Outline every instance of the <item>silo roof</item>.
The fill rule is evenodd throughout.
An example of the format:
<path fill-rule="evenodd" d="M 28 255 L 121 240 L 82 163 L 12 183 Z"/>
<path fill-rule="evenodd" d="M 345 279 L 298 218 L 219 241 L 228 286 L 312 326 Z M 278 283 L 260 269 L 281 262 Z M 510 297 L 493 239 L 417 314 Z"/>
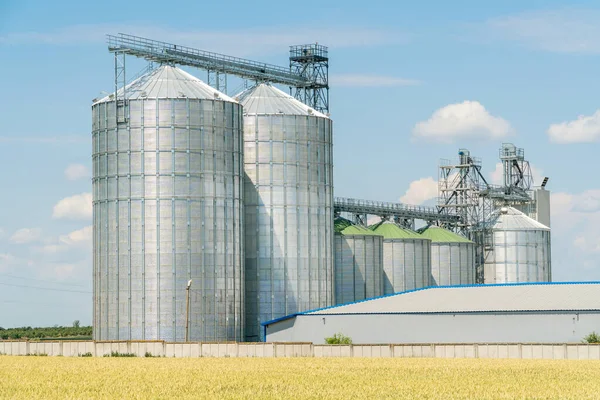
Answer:
<path fill-rule="evenodd" d="M 413 231 L 402 227 L 390 221 L 383 221 L 369 227 L 371 230 L 387 239 L 416 239 L 425 240 L 425 238 Z"/>
<path fill-rule="evenodd" d="M 503 207 L 500 209 L 495 211 L 492 220 L 493 222 L 492 229 L 497 230 L 550 230 L 550 228 L 531 218 L 522 212 L 512 207 Z"/>
<path fill-rule="evenodd" d="M 430 239 L 434 243 L 473 243 L 473 242 L 464 237 L 443 228 L 436 226 L 428 226 L 418 231 L 419 234 L 424 237 Z"/>
<path fill-rule="evenodd" d="M 355 224 L 351 221 L 341 217 L 339 217 L 334 220 L 334 231 L 339 234 L 346 235 L 366 235 L 379 236 L 378 234 L 362 226 Z"/>
<path fill-rule="evenodd" d="M 196 77 L 177 67 L 166 65 L 162 65 L 135 80 L 126 86 L 126 94 L 128 100 L 167 98 L 182 98 L 212 100 L 216 99 L 231 102 L 237 102 L 225 94 L 218 91 Z M 112 101 L 112 94 L 94 102 L 96 103 Z M 118 95 L 123 95 L 123 88 L 118 90 Z"/>
<path fill-rule="evenodd" d="M 261 83 L 246 90 L 234 96 L 242 105 L 244 109 L 244 114 L 249 115 L 287 115 L 314 116 L 328 118 L 325 114 L 320 113 L 312 108 L 279 89 L 269 84 Z"/>

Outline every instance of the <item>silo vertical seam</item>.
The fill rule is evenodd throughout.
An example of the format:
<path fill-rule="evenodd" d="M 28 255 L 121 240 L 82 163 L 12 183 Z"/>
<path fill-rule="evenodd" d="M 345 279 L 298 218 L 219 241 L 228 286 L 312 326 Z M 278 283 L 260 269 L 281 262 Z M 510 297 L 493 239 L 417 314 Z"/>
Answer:
<path fill-rule="evenodd" d="M 273 204 L 273 161 L 274 157 L 273 146 L 273 124 L 274 116 L 269 116 L 269 181 L 268 185 L 269 189 L 269 226 L 270 230 L 269 239 L 269 254 L 266 256 L 269 258 L 270 288 L 270 318 L 273 318 L 275 314 L 274 306 L 275 302 L 274 289 L 274 258 L 273 250 L 274 230 L 273 213 L 274 209 Z"/>
<path fill-rule="evenodd" d="M 215 143 L 216 139 L 215 130 L 216 121 L 215 104 L 213 101 L 212 108 L 211 140 L 212 146 L 212 193 L 213 193 L 212 200 L 212 237 L 214 245 L 212 250 L 213 254 L 213 261 L 212 265 L 213 277 L 214 295 L 213 302 L 214 300 L 213 326 L 214 326 L 212 334 L 214 341 L 218 327 L 219 301 L 218 293 L 218 274 L 217 239 L 218 235 L 217 226 L 217 194 L 216 171 L 216 156 Z"/>
<path fill-rule="evenodd" d="M 175 145 L 176 141 L 175 128 L 176 119 L 175 117 L 176 103 L 180 100 L 171 99 L 171 125 L 171 162 L 172 166 L 171 170 L 172 186 L 170 195 L 171 199 L 171 262 L 172 288 L 173 294 L 172 298 L 173 304 L 173 340 L 177 341 L 177 323 L 178 317 L 177 312 L 177 258 L 176 229 L 178 228 L 176 211 L 176 178 L 175 174 L 176 168 L 176 158 Z M 187 319 L 187 309 L 184 314 Z M 187 321 L 184 322 L 183 326 L 186 326 Z M 157 195 L 162 196 L 157 191 Z M 160 287 L 158 289 L 160 292 Z"/>
<path fill-rule="evenodd" d="M 109 185 L 108 176 L 108 122 L 106 123 L 105 145 L 104 153 L 105 163 L 105 199 L 106 203 L 103 205 L 104 213 L 104 220 L 103 222 L 105 230 L 105 249 L 106 293 L 106 333 L 107 339 L 110 335 L 110 326 L 109 322 L 110 308 L 110 297 L 111 299 L 109 280 L 109 249 L 108 242 L 109 244 L 108 223 L 108 189 Z M 105 108 L 105 113 L 108 114 L 108 107 Z M 116 109 L 116 102 L 115 104 L 115 111 Z"/>
<path fill-rule="evenodd" d="M 260 262 L 260 242 L 259 237 L 260 227 L 260 204 L 259 195 L 260 170 L 259 166 L 260 154 L 263 146 L 260 146 L 258 131 L 259 117 L 255 116 L 253 119 L 255 131 L 254 133 L 255 147 L 255 172 L 256 172 L 254 185 L 255 191 L 255 195 L 254 202 L 256 203 L 255 224 L 255 255 L 256 293 L 256 300 L 255 315 L 253 316 L 256 320 L 255 322 L 260 326 L 260 314 L 262 310 L 260 303 L 261 298 L 264 294 L 260 289 L 260 270 L 259 266 Z M 261 333 L 259 331 L 256 336 L 260 337 Z M 253 331 L 256 326 L 254 324 Z"/>
<path fill-rule="evenodd" d="M 97 167 L 96 155 L 97 151 L 96 143 L 98 125 L 97 116 L 98 115 L 97 110 L 92 109 L 92 200 L 93 204 L 92 211 L 92 219 L 93 223 L 92 236 L 92 254 L 93 260 L 92 267 L 93 285 L 92 302 L 93 306 L 92 325 L 92 340 L 98 340 L 97 333 L 98 326 L 97 313 L 98 309 L 97 300 L 98 296 L 97 285 L 98 281 L 97 272 L 97 231 L 96 233 L 97 225 L 96 217 L 97 213 L 97 197 L 96 176 L 98 172 Z"/>
<path fill-rule="evenodd" d="M 121 287 L 120 276 L 119 243 L 120 239 L 119 212 L 119 154 L 119 130 L 118 117 L 119 113 L 118 106 L 118 102 L 116 103 L 117 117 L 117 123 L 115 127 L 115 145 L 116 149 L 115 154 L 115 179 L 114 183 L 115 187 L 115 198 L 114 202 L 115 212 L 115 249 L 116 263 L 115 267 L 116 275 L 116 299 L 115 322 L 115 334 L 118 341 L 120 338 L 120 293 Z M 124 99 L 123 114 L 125 117 L 125 103 L 126 99 Z"/>
<path fill-rule="evenodd" d="M 98 253 L 99 249 L 98 244 L 98 234 L 97 229 L 98 225 L 98 183 L 97 176 L 99 175 L 98 152 L 98 142 L 100 127 L 98 108 L 96 110 L 92 109 L 93 121 L 93 128 L 94 130 L 92 138 L 93 164 L 93 176 L 92 180 L 93 184 L 93 275 L 94 279 L 93 290 L 93 303 L 94 307 L 93 318 L 93 339 L 96 340 L 100 339 L 98 332 L 101 322 L 98 317 L 98 313 L 100 308 L 99 300 L 101 296 L 101 292 L 98 288 L 100 280 L 98 273 L 98 267 L 99 263 L 98 258 Z"/>
<path fill-rule="evenodd" d="M 351 240 L 352 244 L 352 255 L 353 261 L 352 278 L 353 282 L 352 289 L 352 301 L 357 298 L 357 275 L 360 271 L 360 264 L 361 260 L 356 256 L 357 252 L 357 242 L 354 236 Z"/>
<path fill-rule="evenodd" d="M 127 215 L 127 255 L 128 271 L 127 292 L 128 296 L 127 303 L 127 339 L 132 340 L 131 325 L 132 316 L 131 313 L 131 289 L 132 291 L 131 282 L 131 211 L 130 200 L 132 196 L 131 189 L 131 115 L 131 111 L 129 106 L 127 109 L 127 158 L 128 162 L 127 169 L 127 186 L 128 190 Z"/>
<path fill-rule="evenodd" d="M 321 240 L 319 240 L 324 234 L 321 223 L 321 210 L 317 208 L 316 212 L 317 230 L 316 234 L 318 239 L 317 240 L 317 292 L 317 303 L 316 307 L 323 307 L 322 300 L 322 283 L 321 270 L 324 266 L 323 260 L 321 258 Z M 316 128 L 313 132 L 316 132 L 316 136 L 309 143 L 309 147 L 314 139 L 315 144 L 313 146 L 317 159 L 313 160 L 313 150 L 309 154 L 309 169 L 314 170 L 317 178 L 315 192 L 316 194 L 317 204 L 321 203 L 319 175 L 319 140 L 320 118 L 315 118 Z M 312 170 L 311 175 L 312 177 Z"/>
<path fill-rule="evenodd" d="M 307 139 L 306 150 L 308 162 L 306 167 L 307 179 L 307 220 L 308 222 L 307 231 L 308 259 L 307 263 L 308 275 L 308 295 L 309 293 L 308 304 L 309 309 L 315 307 L 312 302 L 312 295 L 314 291 L 313 284 L 313 279 L 312 268 L 310 268 L 313 253 L 312 252 L 312 240 L 313 236 L 311 223 L 312 219 L 311 184 L 310 186 L 311 172 L 311 168 L 310 157 L 311 153 L 310 130 L 310 119 L 306 117 L 306 122 L 307 130 L 306 135 Z"/>
<path fill-rule="evenodd" d="M 142 99 L 140 107 L 141 107 L 141 199 L 140 203 L 141 215 L 141 253 L 142 297 L 141 317 L 142 317 L 141 323 L 142 327 L 142 340 L 146 340 L 146 278 L 145 269 L 146 263 L 145 250 L 146 246 L 145 233 L 145 179 L 146 181 L 145 171 L 145 107 L 147 100 Z"/>
<path fill-rule="evenodd" d="M 186 130 L 187 142 L 186 146 L 187 156 L 187 171 L 186 176 L 187 196 L 187 230 L 186 228 L 187 238 L 188 279 L 192 279 L 192 264 L 191 241 L 192 243 L 191 214 L 192 180 L 191 173 L 192 169 L 191 162 L 191 141 L 190 118 L 190 103 L 189 98 L 185 98 L 186 122 Z M 176 237 L 175 226 L 173 229 L 173 257 L 175 257 L 175 245 Z M 172 215 L 174 215 L 175 209 L 175 203 L 173 200 L 172 209 Z M 194 298 L 198 298 L 196 292 L 192 292 L 190 295 L 194 294 Z M 191 319 L 194 314 L 192 311 L 189 319 Z M 175 183 L 172 190 L 175 192 Z M 189 324 L 192 326 L 196 326 L 196 324 Z M 193 339 L 190 333 L 190 339 Z M 196 304 L 195 300 L 192 304 Z"/>
<path fill-rule="evenodd" d="M 246 216 L 244 209 L 246 198 L 244 187 L 244 153 L 245 149 L 244 144 L 244 116 L 242 110 L 242 105 L 236 107 L 238 140 L 238 160 L 237 165 L 238 185 L 238 209 L 239 219 L 237 235 L 236 236 L 240 238 L 240 242 L 238 246 L 238 259 L 240 274 L 239 292 L 240 300 L 238 300 L 239 308 L 239 320 L 238 333 L 240 336 L 240 340 L 244 340 L 245 336 L 246 322 L 246 260 L 245 256 L 246 248 L 245 226 Z"/>
<path fill-rule="evenodd" d="M 228 207 L 227 176 L 226 173 L 223 177 L 223 191 L 224 195 L 223 204 L 224 208 L 223 212 L 224 218 L 224 228 L 223 232 L 224 238 L 224 288 L 225 330 L 225 337 L 229 338 L 229 312 L 228 307 L 230 295 L 228 287 L 228 259 L 229 243 L 227 234 L 228 234 L 229 223 L 228 214 Z M 222 122 L 225 133 L 223 136 L 223 144 L 224 150 L 222 170 L 226 170 L 227 162 L 226 163 L 228 150 L 227 143 L 227 109 L 226 104 L 222 101 L 223 111 L 223 120 Z M 233 192 L 232 197 L 233 199 Z"/>
<path fill-rule="evenodd" d="M 205 323 L 207 319 L 207 303 L 206 256 L 206 226 L 205 222 L 206 212 L 206 198 L 205 185 L 207 184 L 206 180 L 205 165 L 205 125 L 204 102 L 200 100 L 199 105 L 200 127 L 200 172 L 201 170 L 202 195 L 200 199 L 201 225 L 200 229 L 201 235 L 201 247 L 202 255 L 201 259 L 202 275 L 202 323 L 201 336 L 206 340 L 207 336 L 206 325 Z"/>
<path fill-rule="evenodd" d="M 156 331 L 157 329 L 156 337 L 161 337 L 161 320 L 160 316 L 161 306 L 161 297 L 160 288 L 161 286 L 160 275 L 160 203 L 159 192 L 160 194 L 160 158 L 161 154 L 160 149 L 160 124 L 159 119 L 161 114 L 160 111 L 160 104 L 168 100 L 159 100 L 157 97 L 156 101 L 155 130 L 156 145 L 155 150 L 156 158 L 155 167 L 156 171 L 154 178 L 156 182 L 155 185 L 155 205 L 156 209 L 155 213 L 156 223 L 156 259 L 155 263 L 156 271 Z M 174 320 L 174 314 L 171 319 Z"/>
<path fill-rule="evenodd" d="M 303 285 L 301 277 L 302 266 L 301 253 L 302 255 L 301 242 L 301 232 L 300 225 L 301 227 L 300 205 L 300 164 L 299 160 L 301 143 L 300 138 L 300 134 L 298 124 L 299 116 L 293 116 L 295 134 L 296 152 L 295 158 L 296 162 L 296 177 L 295 181 L 296 191 L 296 201 L 295 205 L 296 209 L 296 235 L 297 239 L 296 254 L 297 263 L 296 274 L 297 272 L 296 289 L 297 296 L 295 309 L 299 311 L 299 310 L 303 309 L 302 304 L 303 293 L 301 289 Z"/>
<path fill-rule="evenodd" d="M 282 209 L 284 226 L 283 251 L 283 259 L 284 277 L 283 281 L 284 285 L 284 311 L 286 315 L 292 314 L 289 308 L 288 300 L 289 282 L 289 261 L 287 256 L 288 252 L 288 215 L 287 192 L 288 161 L 287 152 L 287 119 L 282 118 L 282 145 L 283 157 L 282 161 L 283 165 L 282 167 L 283 171 L 283 211 Z"/>

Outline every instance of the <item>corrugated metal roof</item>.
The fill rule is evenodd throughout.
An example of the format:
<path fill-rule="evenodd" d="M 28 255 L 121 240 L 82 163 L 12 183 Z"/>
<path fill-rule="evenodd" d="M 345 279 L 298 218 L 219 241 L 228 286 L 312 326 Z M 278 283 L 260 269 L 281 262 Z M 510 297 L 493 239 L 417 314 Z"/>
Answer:
<path fill-rule="evenodd" d="M 379 236 L 378 234 L 362 226 L 355 224 L 351 221 L 347 219 L 341 217 L 337 217 L 334 221 L 334 227 L 335 233 L 346 235 L 366 235 Z"/>
<path fill-rule="evenodd" d="M 213 99 L 233 102 L 237 102 L 225 94 L 218 91 L 199 79 L 177 67 L 162 65 L 137 79 L 125 87 L 128 100 L 167 98 Z M 96 103 L 112 101 L 111 94 L 97 101 Z M 124 89 L 120 88 L 118 92 L 121 96 Z"/>
<path fill-rule="evenodd" d="M 389 221 L 383 221 L 369 227 L 371 230 L 389 240 L 396 239 L 416 239 L 425 240 L 425 238 L 415 232 L 405 228 L 399 226 L 393 222 Z"/>
<path fill-rule="evenodd" d="M 277 88 L 265 83 L 261 83 L 246 90 L 233 97 L 244 106 L 244 114 L 249 115 L 297 115 L 306 116 L 310 115 L 319 117 L 328 118 L 327 116 L 317 111 Z"/>
<path fill-rule="evenodd" d="M 492 229 L 497 230 L 550 230 L 550 228 L 531 218 L 522 212 L 512 207 L 503 207 L 500 209 L 495 211 L 492 219 L 493 221 Z"/>
<path fill-rule="evenodd" d="M 418 313 L 467 312 L 514 311 L 537 311 L 600 310 L 600 282 L 584 282 L 580 283 L 555 283 L 482 285 L 426 288 L 372 299 L 346 305 L 336 306 L 320 310 L 308 311 L 301 314 L 344 314 L 367 313 Z"/>
<path fill-rule="evenodd" d="M 431 240 L 432 242 L 437 243 L 473 243 L 473 242 L 464 237 L 440 227 L 436 226 L 429 226 L 421 229 L 417 231 L 420 235 Z"/>

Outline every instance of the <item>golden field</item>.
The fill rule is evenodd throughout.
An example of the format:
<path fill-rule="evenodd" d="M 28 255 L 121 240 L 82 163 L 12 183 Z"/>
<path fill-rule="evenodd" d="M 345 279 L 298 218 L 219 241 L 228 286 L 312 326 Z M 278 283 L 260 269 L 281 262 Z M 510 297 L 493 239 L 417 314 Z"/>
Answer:
<path fill-rule="evenodd" d="M 0 399 L 92 399 L 96 398 L 117 399 L 133 398 L 144 399 L 168 399 L 175 398 L 208 399 L 408 399 L 595 399 L 600 398 L 600 361 L 454 359 L 416 359 L 272 358 L 208 358 L 186 359 L 146 358 L 83 358 L 8 356 L 0 356 Z"/>

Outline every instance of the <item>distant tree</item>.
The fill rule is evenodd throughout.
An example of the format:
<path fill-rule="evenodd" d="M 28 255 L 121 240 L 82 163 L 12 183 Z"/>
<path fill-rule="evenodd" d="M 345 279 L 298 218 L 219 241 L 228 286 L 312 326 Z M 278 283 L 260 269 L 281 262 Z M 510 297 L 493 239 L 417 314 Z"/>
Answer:
<path fill-rule="evenodd" d="M 344 335 L 340 333 L 336 333 L 331 337 L 325 338 L 326 343 L 329 344 L 352 344 L 352 342 L 351 338 Z"/>
<path fill-rule="evenodd" d="M 600 334 L 599 336 L 596 332 L 592 332 L 592 333 L 584 337 L 584 343 L 600 343 Z"/>
<path fill-rule="evenodd" d="M 75 328 L 79 328 L 80 326 L 80 322 L 79 320 L 75 320 L 73 323 L 73 327 Z"/>

